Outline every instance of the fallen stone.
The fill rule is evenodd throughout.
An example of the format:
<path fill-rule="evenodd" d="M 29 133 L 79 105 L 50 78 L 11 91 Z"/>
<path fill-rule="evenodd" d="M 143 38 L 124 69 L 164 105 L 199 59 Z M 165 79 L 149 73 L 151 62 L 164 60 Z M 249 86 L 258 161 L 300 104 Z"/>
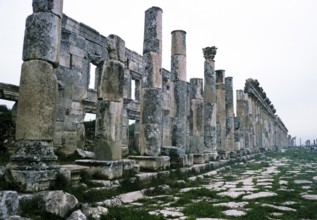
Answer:
<path fill-rule="evenodd" d="M 237 210 L 227 210 L 222 212 L 224 213 L 224 214 L 228 216 L 232 216 L 237 217 L 246 215 L 246 212 Z"/>
<path fill-rule="evenodd" d="M 123 203 L 131 203 L 143 198 L 144 196 L 142 192 L 140 191 L 134 191 L 136 192 L 125 193 L 127 194 L 122 194 L 118 196 L 122 202 Z"/>
<path fill-rule="evenodd" d="M 76 149 L 74 153 L 74 155 L 82 159 L 94 159 L 94 152 L 82 150 L 83 149 Z"/>
<path fill-rule="evenodd" d="M 101 206 L 93 207 L 91 207 L 87 204 L 83 204 L 82 207 L 82 211 L 84 214 L 84 215 L 88 216 L 89 220 L 90 218 L 94 219 L 99 220 L 102 214 L 106 214 L 108 213 L 108 209 Z"/>
<path fill-rule="evenodd" d="M 75 208 L 78 203 L 78 201 L 76 197 L 68 193 L 61 191 L 49 191 L 41 193 L 43 196 L 43 203 L 44 207 L 43 208 L 45 212 L 49 213 L 54 214 L 63 218 L 65 218 L 70 211 Z"/>
<path fill-rule="evenodd" d="M 243 197 L 242 199 L 246 200 L 250 200 L 260 198 L 268 197 L 277 196 L 277 194 L 273 192 L 260 192 L 256 193 L 244 196 Z"/>
<path fill-rule="evenodd" d="M 87 217 L 83 214 L 81 210 L 76 210 L 78 211 L 74 211 L 66 220 L 87 220 Z"/>
<path fill-rule="evenodd" d="M 17 215 L 20 213 L 20 209 L 18 195 L 16 191 L 0 191 L 0 219 L 8 219 L 9 216 L 13 215 Z"/>
<path fill-rule="evenodd" d="M 96 205 L 110 207 L 114 207 L 123 205 L 122 204 L 122 200 L 121 202 L 120 198 L 115 198 L 111 199 L 108 199 L 101 202 L 97 202 Z"/>
<path fill-rule="evenodd" d="M 317 182 L 317 176 L 315 176 L 314 178 L 313 176 L 313 180 L 316 184 Z"/>

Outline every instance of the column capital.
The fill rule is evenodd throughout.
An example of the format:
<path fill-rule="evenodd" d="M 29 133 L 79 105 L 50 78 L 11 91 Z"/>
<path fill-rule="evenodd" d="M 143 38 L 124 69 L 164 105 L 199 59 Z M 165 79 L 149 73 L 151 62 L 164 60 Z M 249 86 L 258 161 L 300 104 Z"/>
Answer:
<path fill-rule="evenodd" d="M 214 46 L 210 47 L 203 48 L 203 50 L 204 58 L 209 60 L 213 60 L 216 54 L 217 50 L 218 49 Z"/>

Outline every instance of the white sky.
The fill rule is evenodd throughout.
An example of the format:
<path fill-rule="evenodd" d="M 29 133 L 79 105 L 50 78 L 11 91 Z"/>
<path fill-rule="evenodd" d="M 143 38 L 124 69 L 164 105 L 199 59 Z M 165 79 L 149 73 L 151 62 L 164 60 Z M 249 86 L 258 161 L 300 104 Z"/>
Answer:
<path fill-rule="evenodd" d="M 317 138 L 317 104 L 316 100 L 317 92 L 317 54 L 317 0 L 311 0 L 149 0 L 114 0 L 110 1 L 100 0 L 64 0 L 64 13 L 78 21 L 85 23 L 98 31 L 103 35 L 116 34 L 125 40 L 127 47 L 141 54 L 143 41 L 144 11 L 152 6 L 157 6 L 163 8 L 163 67 L 170 70 L 170 57 L 171 31 L 180 29 L 187 31 L 187 79 L 194 77 L 203 78 L 203 60 L 202 48 L 215 45 L 219 49 L 216 58 L 216 69 L 226 69 L 226 76 L 233 76 L 234 89 L 243 89 L 246 78 L 258 79 L 265 92 L 276 108 L 279 115 L 292 136 L 296 136 L 299 144 L 299 137 L 303 140 Z M 19 84 L 20 69 L 22 62 L 22 50 L 25 21 L 26 17 L 32 13 L 32 0 L 0 0 L 0 26 L 1 30 L 0 39 L 0 82 Z M 0 100 L 0 104 L 7 102 Z"/>

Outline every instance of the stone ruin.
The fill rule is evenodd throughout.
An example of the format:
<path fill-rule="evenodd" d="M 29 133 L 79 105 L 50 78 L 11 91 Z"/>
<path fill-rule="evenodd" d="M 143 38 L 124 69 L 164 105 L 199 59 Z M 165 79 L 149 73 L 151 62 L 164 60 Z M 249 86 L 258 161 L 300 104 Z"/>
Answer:
<path fill-rule="evenodd" d="M 33 13 L 26 20 L 20 87 L 0 83 L 0 98 L 17 102 L 16 133 L 16 150 L 6 168 L 6 180 L 18 186 L 21 191 L 37 191 L 47 189 L 58 173 L 70 175 L 71 171 L 64 166 L 59 165 L 56 154 L 71 155 L 78 149 L 84 149 L 85 131 L 83 123 L 86 112 L 96 114 L 94 153 L 94 159 L 75 160 L 77 164 L 85 166 L 92 174 L 97 172 L 105 179 L 119 178 L 127 174 L 134 174 L 143 171 L 162 171 L 174 168 L 190 167 L 194 164 L 207 164 L 211 161 L 235 158 L 265 150 L 275 150 L 289 145 L 292 139 L 281 119 L 275 114 L 276 110 L 257 80 L 247 78 L 244 90 L 236 90 L 236 113 L 234 109 L 233 77 L 225 77 L 225 70 L 215 70 L 216 46 L 203 48 L 204 64 L 204 79 L 194 77 L 187 83 L 186 60 L 186 31 L 176 30 L 171 33 L 171 71 L 162 68 L 162 10 L 156 6 L 145 11 L 143 55 L 126 48 L 124 40 L 115 35 L 104 36 L 94 29 L 63 14 L 63 0 L 33 0 Z M 134 145 L 129 147 L 128 120 L 135 120 Z M 95 77 L 94 88 L 89 88 L 91 78 L 90 73 L 93 66 L 95 67 Z"/>

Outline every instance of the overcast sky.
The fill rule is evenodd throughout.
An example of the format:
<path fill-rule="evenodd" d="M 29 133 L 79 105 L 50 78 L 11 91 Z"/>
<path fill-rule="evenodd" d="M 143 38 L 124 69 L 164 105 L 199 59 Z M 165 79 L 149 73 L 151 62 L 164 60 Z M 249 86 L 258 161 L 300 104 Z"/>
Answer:
<path fill-rule="evenodd" d="M 233 76 L 234 90 L 243 89 L 246 78 L 256 78 L 276 108 L 277 112 L 292 136 L 296 136 L 299 144 L 299 137 L 303 140 L 317 138 L 317 97 L 317 11 L 317 0 L 185 0 L 115 0 L 111 1 L 97 0 L 64 0 L 64 13 L 73 18 L 92 27 L 105 36 L 112 34 L 118 35 L 125 40 L 127 47 L 141 54 L 143 41 L 144 11 L 152 6 L 157 6 L 163 9 L 163 67 L 170 70 L 170 59 L 171 31 L 180 29 L 187 31 L 187 80 L 193 77 L 203 78 L 203 68 L 204 62 L 202 48 L 209 46 L 216 46 L 218 50 L 216 57 L 216 69 L 226 69 L 226 76 Z M 32 13 L 32 0 L 0 0 L 0 26 L 1 30 L 0 39 L 0 82 L 19 85 L 23 40 L 26 17 Z M 0 104 L 6 102 L 0 99 Z"/>

